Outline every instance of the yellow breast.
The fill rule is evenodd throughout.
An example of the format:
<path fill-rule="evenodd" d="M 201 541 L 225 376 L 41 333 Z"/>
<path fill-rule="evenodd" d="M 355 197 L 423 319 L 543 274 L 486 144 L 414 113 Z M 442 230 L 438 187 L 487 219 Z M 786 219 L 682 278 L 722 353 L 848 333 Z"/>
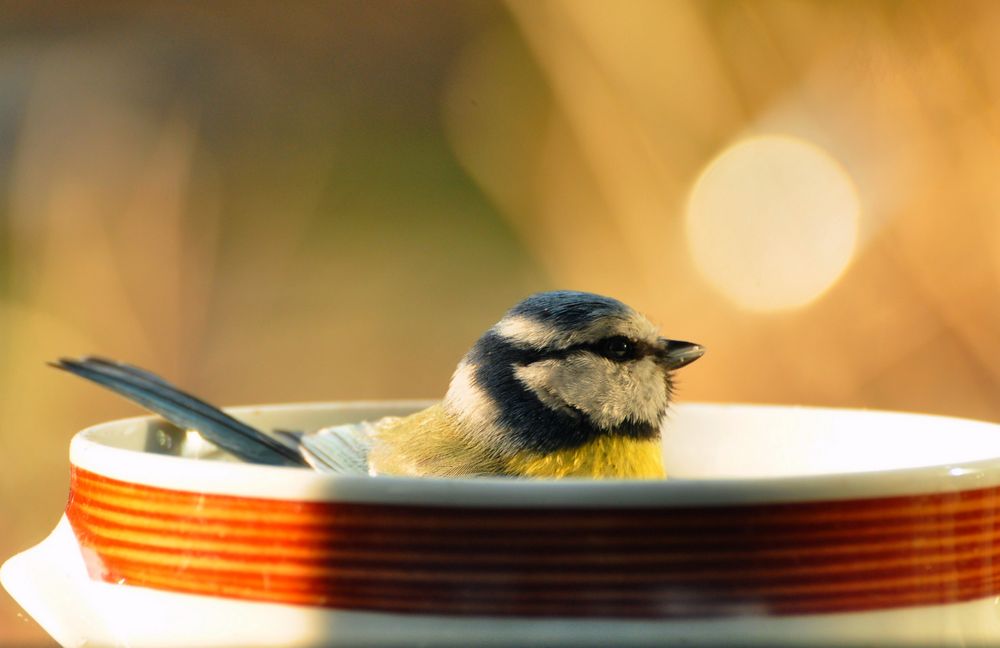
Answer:
<path fill-rule="evenodd" d="M 621 437 L 606 436 L 574 449 L 562 450 L 544 455 L 532 454 L 521 454 L 508 461 L 507 468 L 510 474 L 525 477 L 554 478 L 568 477 L 595 478 L 652 479 L 665 477 L 660 439 L 638 440 Z"/>

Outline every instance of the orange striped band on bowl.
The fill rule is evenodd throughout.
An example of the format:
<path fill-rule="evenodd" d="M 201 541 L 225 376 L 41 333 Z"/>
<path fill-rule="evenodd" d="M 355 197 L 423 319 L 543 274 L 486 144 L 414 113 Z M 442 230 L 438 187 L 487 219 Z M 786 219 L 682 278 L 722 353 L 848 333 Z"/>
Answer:
<path fill-rule="evenodd" d="M 732 506 L 613 508 L 487 508 L 286 501 L 176 491 L 117 481 L 74 466 L 67 515 L 95 577 L 113 583 L 240 599 L 380 612 L 456 615 L 687 619 L 744 615 L 793 615 L 875 610 L 966 601 L 1000 595 L 999 488 L 872 499 Z"/>

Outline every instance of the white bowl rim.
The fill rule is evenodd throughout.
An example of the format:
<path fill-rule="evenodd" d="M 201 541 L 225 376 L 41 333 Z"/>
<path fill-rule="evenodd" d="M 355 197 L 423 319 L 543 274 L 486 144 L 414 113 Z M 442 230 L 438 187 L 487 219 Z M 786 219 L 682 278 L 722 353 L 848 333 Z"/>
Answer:
<path fill-rule="evenodd" d="M 875 471 L 794 476 L 740 477 L 729 479 L 609 480 L 569 479 L 556 480 L 497 478 L 432 478 L 344 476 L 291 467 L 281 467 L 176 457 L 113 447 L 89 438 L 110 427 L 144 423 L 157 417 L 143 416 L 98 423 L 75 434 L 70 444 L 70 464 L 112 479 L 171 490 L 278 500 L 444 506 L 542 508 L 564 507 L 600 508 L 727 506 L 864 499 L 955 492 L 1000 486 L 1000 456 L 962 462 Z M 348 410 L 420 408 L 434 402 L 425 400 L 357 401 L 291 403 L 226 407 L 233 414 L 317 409 Z M 932 417 L 946 422 L 992 426 L 1000 433 L 1000 424 L 955 417 L 883 410 L 738 403 L 684 403 L 675 408 L 744 407 L 758 409 L 786 409 Z"/>

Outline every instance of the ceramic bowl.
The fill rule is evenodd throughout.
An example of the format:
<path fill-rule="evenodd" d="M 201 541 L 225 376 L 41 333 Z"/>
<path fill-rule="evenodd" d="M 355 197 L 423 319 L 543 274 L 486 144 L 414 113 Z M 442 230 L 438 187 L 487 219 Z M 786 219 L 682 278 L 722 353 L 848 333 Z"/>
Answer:
<path fill-rule="evenodd" d="M 317 645 L 832 645 L 997 645 L 1000 633 L 1000 425 L 914 414 L 768 406 L 678 405 L 663 433 L 668 481 L 623 481 L 338 477 L 301 469 L 250 465 L 232 461 L 194 433 L 178 432 L 149 417 L 112 422 L 85 429 L 71 441 L 71 492 L 63 521 L 46 541 L 4 564 L 2 582 L 27 611 L 62 645 L 178 646 Z M 336 423 L 409 413 L 424 404 L 408 402 L 262 406 L 230 410 L 257 427 L 309 430 Z"/>

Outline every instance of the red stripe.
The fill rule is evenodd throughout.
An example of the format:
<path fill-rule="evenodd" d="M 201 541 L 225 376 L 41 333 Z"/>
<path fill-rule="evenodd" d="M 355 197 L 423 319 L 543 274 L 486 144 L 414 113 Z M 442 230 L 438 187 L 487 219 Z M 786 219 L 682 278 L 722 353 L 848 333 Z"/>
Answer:
<path fill-rule="evenodd" d="M 722 553 L 774 553 L 789 549 L 801 554 L 803 549 L 832 550 L 842 551 L 856 545 L 912 543 L 916 534 L 927 544 L 952 542 L 962 538 L 994 534 L 994 522 L 980 511 L 976 521 L 956 523 L 954 517 L 938 516 L 930 520 L 923 517 L 904 526 L 897 524 L 886 533 L 870 528 L 808 528 L 775 530 L 765 538 L 743 534 L 743 543 L 737 544 L 727 535 L 709 536 L 673 533 L 666 537 L 624 536 L 614 530 L 586 533 L 590 542 L 613 542 L 632 551 L 668 550 L 675 552 L 712 549 Z M 564 552 L 586 551 L 585 547 L 567 542 L 565 530 L 559 529 L 526 534 L 520 529 L 481 532 L 474 530 L 446 535 L 437 532 L 413 529 L 404 540 L 396 533 L 357 527 L 342 529 L 329 525 L 322 528 L 306 528 L 305 524 L 276 525 L 269 522 L 263 529 L 258 521 L 232 523 L 187 515 L 186 521 L 197 520 L 199 530 L 210 524 L 225 524 L 227 541 L 237 544 L 308 547 L 337 547 L 344 550 L 361 549 L 375 544 L 381 547 L 415 551 L 433 549 L 450 552 L 471 549 L 495 549 L 509 555 L 513 549 L 549 547 Z M 122 531 L 170 533 L 159 529 L 117 522 L 110 517 L 84 509 L 79 500 L 75 504 L 77 517 L 90 523 L 114 527 Z M 96 502 L 86 502 L 87 508 L 105 512 L 134 513 L 134 508 L 105 506 Z M 218 540 L 219 532 L 184 531 L 183 536 L 192 540 Z M 290 532 L 294 532 L 296 539 L 287 541 Z M 171 521 L 185 521 L 174 516 Z M 143 514 L 145 520 L 154 516 Z"/>
<path fill-rule="evenodd" d="M 921 549 L 856 549 L 833 554 L 801 553 L 766 557 L 752 551 L 741 555 L 733 551 L 724 553 L 689 550 L 682 552 L 653 551 L 629 554 L 609 554 L 604 547 L 567 547 L 555 555 L 499 553 L 472 546 L 465 551 L 451 553 L 401 550 L 395 547 L 370 548 L 365 551 L 310 547 L 311 556 L 289 553 L 288 548 L 304 549 L 290 542 L 268 546 L 265 553 L 257 545 L 238 552 L 227 543 L 227 549 L 202 548 L 188 535 L 157 538 L 157 543 L 174 542 L 173 546 L 154 545 L 96 535 L 86 526 L 88 539 L 95 548 L 105 553 L 118 549 L 135 549 L 160 559 L 180 555 L 190 559 L 213 558 L 246 564 L 275 564 L 312 567 L 317 570 L 338 569 L 377 569 L 413 565 L 438 573 L 501 570 L 532 567 L 534 574 L 572 572 L 584 569 L 615 569 L 615 578 L 628 579 L 633 574 L 658 580 L 662 578 L 680 579 L 691 575 L 700 580 L 737 581 L 741 578 L 755 578 L 775 582 L 784 579 L 799 580 L 805 575 L 818 573 L 823 581 L 854 577 L 853 572 L 864 571 L 870 578 L 911 571 L 913 562 L 919 560 L 925 574 L 953 569 L 959 557 L 966 556 L 965 560 L 982 560 L 1000 558 L 1000 547 L 978 541 L 944 543 Z M 902 566 L 888 567 L 892 562 L 905 561 Z"/>
<path fill-rule="evenodd" d="M 436 529 L 444 523 L 460 528 L 475 527 L 506 528 L 507 521 L 515 520 L 522 526 L 551 527 L 551 521 L 572 521 L 580 528 L 623 527 L 650 528 L 651 518 L 636 515 L 653 511 L 669 511 L 669 517 L 652 518 L 654 528 L 678 530 L 688 527 L 730 529 L 740 527 L 729 518 L 733 516 L 740 520 L 752 519 L 755 527 L 768 527 L 808 520 L 810 524 L 861 525 L 876 519 L 883 525 L 886 519 L 924 517 L 936 510 L 960 517 L 966 512 L 974 514 L 985 506 L 1000 506 L 1000 487 L 965 491 L 879 498 L 741 506 L 602 508 L 499 508 L 395 505 L 381 504 L 374 508 L 369 504 L 338 503 L 333 511 L 329 503 L 289 501 L 174 491 L 123 482 L 75 468 L 76 481 L 87 486 L 74 494 L 105 502 L 116 495 L 149 503 L 190 505 L 197 502 L 199 511 L 252 511 L 266 513 L 301 515 L 316 523 L 334 523 L 341 527 L 354 524 L 384 525 L 390 528 L 415 525 L 426 519 L 426 509 L 440 512 L 442 519 L 431 522 Z M 503 520 L 498 520 L 497 511 L 503 511 Z M 159 515 L 157 511 L 147 511 L 152 516 Z"/>
<path fill-rule="evenodd" d="M 692 618 L 746 614 L 750 611 L 759 614 L 808 614 L 853 611 L 939 603 L 938 596 L 932 588 L 914 588 L 902 592 L 897 588 L 868 589 L 816 595 L 800 593 L 766 597 L 749 598 L 743 593 L 732 594 L 728 589 L 697 591 L 686 597 L 683 590 L 662 592 L 654 597 L 645 592 L 587 590 L 581 597 L 579 590 L 537 591 L 521 588 L 481 593 L 477 590 L 417 587 L 388 591 L 350 582 L 320 583 L 313 587 L 284 588 L 269 578 L 265 589 L 240 591 L 246 584 L 224 580 L 187 580 L 181 588 L 169 576 L 158 578 L 156 574 L 147 574 L 138 585 L 195 593 L 206 593 L 236 598 L 354 609 L 460 615 L 464 614 L 534 616 L 544 615 L 661 618 Z M 952 584 L 952 593 L 961 600 L 984 598 L 996 589 L 997 583 L 961 578 Z"/>
<path fill-rule="evenodd" d="M 859 588 L 864 591 L 903 584 L 922 587 L 943 586 L 960 579 L 974 580 L 981 577 L 983 568 L 992 562 L 992 556 L 959 561 L 916 572 L 911 566 L 849 572 L 812 572 L 803 569 L 774 576 L 769 570 L 709 571 L 700 572 L 648 569 L 641 572 L 554 571 L 535 568 L 518 573 L 513 569 L 484 569 L 469 564 L 465 570 L 440 569 L 433 565 L 412 566 L 376 564 L 312 565 L 296 574 L 280 573 L 282 568 L 304 566 L 290 565 L 287 561 L 261 566 L 229 565 L 207 568 L 184 562 L 185 578 L 195 577 L 225 579 L 246 577 L 252 581 L 264 579 L 274 586 L 281 582 L 298 583 L 326 583 L 331 587 L 339 583 L 381 583 L 388 589 L 408 587 L 457 589 L 466 594 L 476 591 L 506 588 L 511 584 L 524 591 L 543 589 L 573 587 L 624 592 L 657 591 L 670 588 L 698 593 L 699 597 L 708 592 L 723 592 L 735 596 L 773 597 L 810 592 L 838 592 Z M 154 571 L 171 569 L 150 561 L 111 556 L 107 566 L 121 571 L 118 576 L 126 578 L 145 569 Z"/>
<path fill-rule="evenodd" d="M 961 503 L 974 504 L 987 500 L 1000 505 L 1000 486 L 966 491 L 848 500 L 809 502 L 775 503 L 764 506 L 726 506 L 710 507 L 714 513 L 706 516 L 706 507 L 678 507 L 673 509 L 677 522 L 689 518 L 720 522 L 716 513 L 752 513 L 757 522 L 765 524 L 771 519 L 789 515 L 797 517 L 807 510 L 816 518 L 857 520 L 869 513 L 881 519 L 886 511 L 898 513 L 908 508 L 914 513 L 922 513 L 933 506 L 953 508 Z M 213 508 L 234 510 L 328 512 L 329 503 L 280 500 L 212 494 L 206 499 L 204 494 L 184 491 L 176 491 L 121 481 L 74 467 L 78 480 L 88 483 L 86 494 L 131 494 L 146 501 L 153 500 L 186 504 L 195 500 Z M 544 520 L 561 517 L 578 518 L 580 512 L 602 511 L 605 518 L 629 521 L 633 513 L 649 507 L 617 507 L 609 509 L 575 507 L 570 509 L 530 509 L 506 508 L 523 516 Z M 390 515 L 393 520 L 422 519 L 421 508 L 408 505 L 379 505 L 379 511 Z M 488 523 L 493 518 L 492 509 L 434 506 L 437 511 L 465 512 L 467 518 Z M 341 503 L 337 506 L 341 514 L 361 513 L 367 521 L 373 517 L 366 504 Z M 600 524 L 604 520 L 591 520 Z"/>
<path fill-rule="evenodd" d="M 498 509 L 503 515 L 492 514 L 482 522 L 471 518 L 479 509 L 432 508 L 439 514 L 438 519 L 428 520 L 426 516 L 414 517 L 411 510 L 432 507 L 413 507 L 399 511 L 397 519 L 394 512 L 377 511 L 367 518 L 363 510 L 346 515 L 340 510 L 295 511 L 299 518 L 296 522 L 280 522 L 270 519 L 267 525 L 268 532 L 288 530 L 311 533 L 352 535 L 359 532 L 394 533 L 403 530 L 416 535 L 428 529 L 435 538 L 446 528 L 454 532 L 485 537 L 507 536 L 516 541 L 527 529 L 535 536 L 563 537 L 565 524 L 572 524 L 574 529 L 591 534 L 619 534 L 624 530 L 678 534 L 703 534 L 711 531 L 715 536 L 698 535 L 708 540 L 733 534 L 753 536 L 767 533 L 769 543 L 776 538 L 797 543 L 819 538 L 824 542 L 833 537 L 911 537 L 915 529 L 925 532 L 941 529 L 951 535 L 954 528 L 983 526 L 983 512 L 1000 505 L 999 500 L 972 510 L 933 509 L 929 506 L 907 515 L 897 515 L 888 505 L 875 520 L 842 519 L 832 523 L 814 519 L 808 511 L 803 511 L 795 518 L 776 525 L 748 514 L 749 506 L 738 509 L 718 509 L 716 515 L 704 518 L 701 524 L 677 524 L 687 509 L 632 509 L 628 518 L 615 517 L 621 509 L 607 510 L 579 509 L 575 517 L 554 515 L 549 518 L 522 518 L 517 509 Z M 167 513 L 150 508 L 161 504 L 156 497 L 135 496 L 124 505 L 113 505 L 89 492 L 75 496 L 73 504 L 110 513 L 139 514 L 143 519 L 171 523 L 223 524 L 232 529 L 261 529 L 259 518 L 275 513 L 274 509 L 245 509 L 258 514 L 255 519 L 235 520 L 214 513 L 212 503 L 199 496 L 186 502 L 188 512 L 183 514 Z M 505 528 L 493 528 L 500 518 Z M 80 488 L 89 491 L 89 485 L 81 484 Z M 343 504 L 353 509 L 359 505 Z"/>
<path fill-rule="evenodd" d="M 421 583 L 402 583 L 375 581 L 356 578 L 321 579 L 305 580 L 273 575 L 243 575 L 229 574 L 217 578 L 199 580 L 206 587 L 264 587 L 273 595 L 301 595 L 318 596 L 346 591 L 395 598 L 418 597 L 441 600 L 444 605 L 459 604 L 448 599 L 489 602 L 501 595 L 518 600 L 542 600 L 571 603 L 579 599 L 590 601 L 604 600 L 636 603 L 651 602 L 649 595 L 657 586 L 642 588 L 618 588 L 606 585 L 590 587 L 581 597 L 578 589 L 563 583 L 540 584 L 502 583 L 463 585 L 459 588 Z M 811 605 L 834 598 L 897 596 L 896 587 L 877 587 L 844 586 L 829 590 L 810 590 L 805 588 L 769 595 L 767 601 L 786 605 L 798 603 Z M 723 603 L 729 605 L 753 602 L 749 595 L 764 601 L 763 594 L 742 588 L 718 587 L 701 589 L 679 589 L 663 593 L 663 600 L 682 602 Z M 954 586 L 975 589 L 991 586 L 989 582 L 967 576 L 954 580 Z M 147 568 L 143 573 L 147 578 L 169 580 L 176 575 L 170 568 Z M 930 593 L 930 588 L 912 590 L 916 593 Z M 198 575 L 208 575 L 204 570 L 195 570 Z"/>
<path fill-rule="evenodd" d="M 1000 595 L 1000 545 L 996 542 L 1000 487 L 961 492 L 858 500 L 693 508 L 557 509 L 477 508 L 338 503 L 293 502 L 182 492 L 125 483 L 74 468 L 67 514 L 82 545 L 103 558 L 105 580 L 193 593 L 212 593 L 228 597 L 374 611 L 535 616 L 539 615 L 686 618 L 747 613 L 794 614 L 869 610 L 963 601 Z M 156 547 L 134 539 L 133 533 L 156 534 Z M 228 519 L 249 512 L 257 519 Z"/>

